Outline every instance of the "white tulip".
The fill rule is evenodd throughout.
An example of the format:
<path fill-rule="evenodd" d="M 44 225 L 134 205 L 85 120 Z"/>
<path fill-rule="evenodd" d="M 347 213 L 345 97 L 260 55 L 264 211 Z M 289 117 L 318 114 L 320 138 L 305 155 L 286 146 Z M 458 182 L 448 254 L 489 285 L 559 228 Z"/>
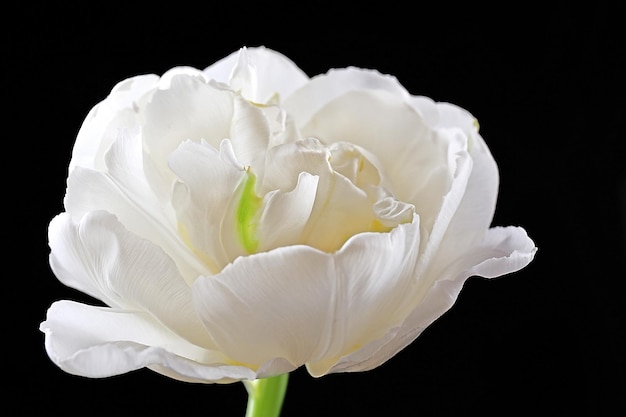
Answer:
<path fill-rule="evenodd" d="M 312 375 L 369 370 L 386 362 L 453 305 L 467 277 L 496 277 L 519 270 L 531 261 L 537 248 L 521 227 L 491 227 L 498 189 L 498 169 L 470 113 L 456 106 L 409 94 L 394 77 L 352 67 L 309 78 L 288 58 L 268 48 L 243 48 L 204 70 L 177 67 L 160 76 L 139 76 L 121 82 L 88 115 L 78 135 L 70 163 L 64 212 L 53 219 L 49 226 L 50 266 L 61 283 L 101 300 L 108 308 L 67 301 L 54 302 L 41 326 L 49 356 L 65 372 L 90 377 L 106 377 L 145 367 L 178 380 L 222 383 L 268 377 L 289 372 L 304 365 Z"/>

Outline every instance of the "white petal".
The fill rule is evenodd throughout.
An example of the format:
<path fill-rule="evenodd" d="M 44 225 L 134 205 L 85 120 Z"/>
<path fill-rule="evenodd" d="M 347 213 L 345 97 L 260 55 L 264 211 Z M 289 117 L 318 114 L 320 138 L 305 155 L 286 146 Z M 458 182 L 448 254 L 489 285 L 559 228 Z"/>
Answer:
<path fill-rule="evenodd" d="M 440 113 L 437 107 L 437 103 L 429 97 L 421 96 L 415 96 L 411 95 L 407 100 L 407 101 L 414 109 L 418 111 L 425 123 L 433 129 L 437 127 L 440 119 Z"/>
<path fill-rule="evenodd" d="M 439 265 L 448 263 L 448 259 L 445 258 L 438 264 L 435 259 L 439 252 L 449 226 L 458 209 L 465 194 L 472 168 L 472 161 L 468 153 L 461 148 L 451 149 L 450 158 L 454 158 L 454 178 L 449 192 L 443 198 L 439 211 L 430 231 L 428 238 L 420 250 L 420 258 L 415 273 L 420 281 L 421 288 L 420 295 L 415 295 L 418 299 L 429 289 L 433 282 L 434 275 L 427 275 L 428 269 L 435 269 Z M 454 240 L 454 235 L 449 237 Z"/>
<path fill-rule="evenodd" d="M 329 161 L 333 169 L 347 178 L 358 187 L 365 190 L 369 186 L 380 186 L 383 179 L 379 170 L 380 162 L 377 157 L 364 149 L 349 142 L 335 142 L 328 145 L 330 152 Z"/>
<path fill-rule="evenodd" d="M 112 90 L 110 95 L 92 109 L 85 119 L 78 133 L 72 153 L 72 157 L 69 168 L 69 173 L 77 166 L 91 169 L 104 170 L 104 156 L 110 145 L 116 140 L 119 127 L 132 128 L 138 126 L 139 118 L 136 111 L 140 101 L 145 100 L 145 96 L 156 84 L 159 78 L 155 75 L 144 75 L 127 79 L 117 84 Z"/>
<path fill-rule="evenodd" d="M 467 190 L 451 224 L 448 234 L 455 236 L 453 251 L 462 251 L 477 239 L 481 239 L 485 230 L 490 226 L 495 211 L 499 182 L 499 174 L 497 166 L 484 140 L 478 132 L 478 122 L 468 111 L 450 103 L 436 103 L 436 109 L 439 116 L 435 127 L 441 131 L 452 132 L 463 132 L 467 142 L 467 147 L 473 161 L 472 172 L 467 186 Z"/>
<path fill-rule="evenodd" d="M 108 377 L 147 367 L 176 379 L 193 382 L 216 382 L 220 383 L 255 378 L 254 372 L 244 367 L 233 365 L 231 361 L 219 352 L 200 348 L 173 334 L 153 320 L 148 314 L 94 307 L 70 301 L 60 301 L 53 304 L 48 311 L 46 320 L 40 326 L 40 330 L 45 333 L 45 345 L 47 353 L 53 362 L 68 373 L 93 378 Z"/>
<path fill-rule="evenodd" d="M 477 121 L 468 111 L 454 104 L 443 102 L 438 102 L 436 106 L 438 117 L 436 128 L 461 128 L 468 136 L 476 131 L 477 131 Z"/>
<path fill-rule="evenodd" d="M 292 143 L 287 143 L 273 147 L 267 151 L 266 164 L 262 178 L 260 178 L 259 191 L 261 195 L 272 190 L 278 189 L 285 192 L 293 189 L 296 185 L 300 172 L 306 172 L 312 175 L 322 176 L 331 174 L 332 170 L 328 160 L 330 156 L 328 149 L 321 144 L 317 139 L 311 138 L 306 138 Z"/>
<path fill-rule="evenodd" d="M 395 77 L 382 74 L 378 71 L 349 67 L 340 69 L 332 69 L 327 73 L 313 77 L 308 83 L 284 100 L 283 106 L 295 120 L 296 124 L 300 127 L 310 123 L 313 116 L 329 103 L 345 94 L 355 91 L 377 90 L 399 95 L 401 97 L 408 97 L 408 93 Z"/>
<path fill-rule="evenodd" d="M 366 193 L 340 174 L 332 174 L 320 176 L 316 201 L 312 210 L 309 221 L 304 232 L 303 242 L 326 252 L 333 252 L 339 249 L 350 237 L 362 232 L 377 231 L 375 214 L 372 208 L 372 203 Z"/>
<path fill-rule="evenodd" d="M 310 123 L 302 127 L 302 135 L 316 137 L 325 143 L 348 141 L 363 148 L 371 154 L 376 156 L 382 176 L 382 186 L 390 189 L 393 196 L 400 200 L 414 205 L 421 215 L 423 227 L 429 227 L 439 209 L 442 197 L 449 189 L 452 180 L 453 170 L 448 167 L 451 146 L 458 146 L 450 143 L 459 141 L 457 132 L 434 131 L 423 120 L 420 114 L 406 103 L 402 96 L 393 96 L 386 92 L 361 91 L 347 93 L 328 103 L 311 118 Z"/>
<path fill-rule="evenodd" d="M 199 315 L 220 350 L 239 362 L 257 366 L 275 358 L 284 358 L 294 365 L 299 366 L 318 354 L 317 346 L 332 321 L 331 295 L 334 290 L 334 274 L 331 257 L 310 247 L 290 246 L 255 255 L 238 258 L 218 275 L 198 278 L 192 289 L 192 297 Z"/>
<path fill-rule="evenodd" d="M 373 202 L 365 191 L 357 187 L 345 176 L 335 172 L 329 162 L 332 158 L 330 150 L 314 138 L 306 138 L 293 143 L 288 143 L 271 148 L 268 152 L 267 164 L 260 189 L 262 193 L 275 189 L 286 192 L 295 188 L 300 173 L 304 172 L 319 177 L 314 206 L 300 242 L 328 252 L 336 251 L 350 237 L 360 232 L 376 230 L 372 223 L 376 218 L 372 206 Z"/>
<path fill-rule="evenodd" d="M 472 166 L 472 161 L 462 147 L 450 147 L 450 157 L 454 158 L 455 176 L 451 189 L 444 197 L 439 214 L 431 228 L 425 228 L 428 232 L 422 239 L 422 244 L 415 268 L 411 272 L 415 285 L 409 288 L 405 288 L 404 296 L 406 301 L 405 308 L 413 308 L 424 300 L 426 294 L 432 292 L 433 286 L 440 287 L 439 276 L 434 275 L 430 270 L 434 270 L 437 265 L 447 265 L 454 261 L 449 259 L 435 259 L 447 229 L 464 195 Z M 390 328 L 389 332 L 378 340 L 374 341 L 342 359 L 337 365 L 331 364 L 333 368 L 323 372 L 323 368 L 314 370 L 316 374 L 354 370 L 361 370 L 370 369 L 381 364 L 401 349 L 395 349 L 396 344 L 400 344 L 403 339 L 396 334 L 397 329 Z M 440 314 L 449 308 L 448 303 L 446 308 L 441 308 L 434 309 Z M 437 316 L 433 313 L 430 317 L 434 320 Z M 436 297 L 433 305 L 441 300 Z M 370 368 L 368 364 L 377 364 Z"/>
<path fill-rule="evenodd" d="M 447 260 L 448 267 L 437 277 L 429 291 L 400 327 L 392 330 L 383 338 L 343 358 L 339 362 L 330 372 L 344 372 L 365 371 L 377 367 L 392 357 L 418 337 L 421 332 L 453 306 L 467 278 L 473 276 L 496 277 L 515 272 L 529 264 L 533 259 L 537 249 L 524 230 L 516 227 L 490 229 L 481 245 L 462 256 Z"/>
<path fill-rule="evenodd" d="M 222 161 L 227 162 L 236 169 L 240 171 L 245 171 L 246 167 L 236 156 L 230 139 L 223 139 L 220 145 L 220 157 Z M 201 142 L 204 144 L 207 144 L 205 142 Z"/>
<path fill-rule="evenodd" d="M 285 110 L 278 106 L 266 106 L 264 110 L 270 123 L 271 129 L 271 136 L 269 146 L 270 148 L 287 143 L 294 143 L 299 140 L 303 139 L 298 128 L 291 117 L 287 113 Z"/>
<path fill-rule="evenodd" d="M 313 376 L 320 376 L 328 373 L 341 357 L 383 337 L 388 331 L 401 323 L 414 306 L 411 294 L 415 292 L 416 282 L 413 274 L 418 256 L 418 248 L 420 243 L 419 220 L 416 216 L 413 223 L 400 225 L 390 233 L 369 233 L 358 235 L 349 241 L 335 257 L 337 287 L 334 295 L 335 307 L 333 332 L 328 334 L 326 355 L 323 359 L 307 362 L 307 369 Z"/>
<path fill-rule="evenodd" d="M 246 97 L 253 97 L 257 91 L 258 85 L 258 80 L 256 70 L 248 58 L 247 47 L 242 47 L 239 52 L 237 62 L 230 74 L 228 81 L 230 88 Z"/>
<path fill-rule="evenodd" d="M 193 299 L 207 329 L 221 350 L 236 360 L 243 363 L 260 365 L 276 358 L 284 358 L 296 367 L 310 361 L 311 370 L 321 372 L 328 368 L 340 357 L 385 334 L 388 329 L 399 324 L 405 316 L 410 305 L 405 298 L 414 282 L 412 274 L 419 243 L 418 221 L 412 224 L 402 225 L 390 233 L 365 233 L 353 237 L 340 252 L 333 255 L 320 252 L 310 247 L 298 246 L 283 247 L 272 251 L 239 258 L 217 275 L 198 279 L 193 287 Z"/>
<path fill-rule="evenodd" d="M 239 96 L 234 99 L 233 119 L 231 122 L 231 128 L 230 137 L 237 159 L 246 165 L 254 165 L 254 162 L 262 158 L 267 149 L 270 137 L 270 129 L 265 115 L 262 110 L 254 106 Z"/>
<path fill-rule="evenodd" d="M 396 199 L 413 205 L 420 216 L 423 230 L 430 232 L 432 237 L 424 241 L 426 256 L 420 261 L 426 265 L 437 250 L 445 232 L 464 194 L 472 165 L 467 149 L 468 138 L 461 129 L 442 129 L 434 131 L 424 123 L 420 115 L 399 96 L 392 96 L 378 92 L 351 92 L 340 97 L 320 110 L 303 129 L 303 134 L 318 137 L 321 141 L 334 142 L 349 140 L 376 155 L 382 165 L 382 176 L 388 179 L 390 189 Z"/>
<path fill-rule="evenodd" d="M 150 312 L 154 317 L 174 332 L 200 346 L 212 346 L 212 342 L 199 322 L 192 305 L 190 291 L 171 259 L 156 245 L 146 240 L 138 238 L 128 231 L 110 214 L 103 212 L 92 212 L 85 215 L 79 224 L 74 224 L 67 215 L 57 216 L 50 225 L 49 234 L 51 251 L 50 264 L 55 274 L 63 284 L 76 288 L 101 300 L 110 306 Z"/>
<path fill-rule="evenodd" d="M 143 169 L 143 161 L 140 136 L 122 130 L 106 155 L 106 164 L 108 172 L 99 172 L 80 167 L 73 170 L 68 179 L 68 184 L 65 200 L 65 206 L 75 222 L 79 221 L 85 213 L 96 210 L 104 210 L 114 214 L 125 227 L 135 234 L 154 242 L 163 248 L 175 261 L 186 279 L 193 280 L 198 274 L 208 272 L 207 267 L 202 264 L 183 243 L 176 232 L 174 214 L 171 207 L 156 194 L 148 181 Z"/>
<path fill-rule="evenodd" d="M 489 227 L 492 221 L 496 206 L 499 181 L 499 175 L 497 166 L 487 146 L 480 135 L 476 133 L 471 137 L 472 144 L 470 154 L 472 161 L 472 167 L 463 198 L 456 211 L 445 234 L 450 238 L 444 238 L 443 244 L 440 250 L 443 256 L 449 257 L 466 250 L 483 238 L 484 233 Z"/>
<path fill-rule="evenodd" d="M 146 169 L 146 162 L 148 158 L 143 149 L 141 128 L 132 129 L 119 127 L 118 136 L 105 155 L 105 172 L 115 183 L 120 192 L 135 202 L 136 205 L 150 212 L 150 216 L 159 220 L 165 225 L 171 224 L 172 212 L 169 204 L 171 188 L 170 182 L 162 182 L 162 174 L 151 175 L 155 172 Z"/>
<path fill-rule="evenodd" d="M 180 82 L 180 78 L 193 78 L 197 79 L 200 83 L 205 83 L 208 81 L 205 77 L 202 71 L 192 67 L 188 66 L 178 66 L 170 69 L 165 72 L 160 78 L 158 84 L 158 89 L 164 90 L 172 88 L 176 83 Z"/>
<path fill-rule="evenodd" d="M 256 74 L 256 90 L 244 91 L 244 97 L 256 103 L 267 103 L 277 98 L 279 100 L 290 95 L 295 90 L 305 84 L 309 80 L 308 76 L 287 57 L 275 51 L 265 47 L 246 47 L 247 62 Z M 227 84 L 231 81 L 231 75 L 239 60 L 241 50 L 231 54 L 210 66 L 204 70 L 205 76 L 210 79 L 214 79 L 219 82 Z"/>
<path fill-rule="evenodd" d="M 520 227 L 508 226 L 510 227 L 496 227 L 489 229 L 479 250 L 476 250 L 476 254 L 480 253 L 480 259 L 483 259 L 481 263 L 471 262 L 473 265 L 466 273 L 487 278 L 492 278 L 497 277 L 520 270 L 530 263 L 534 258 L 537 248 L 524 229 Z"/>
<path fill-rule="evenodd" d="M 381 222 L 383 226 L 390 227 L 394 227 L 399 224 L 410 222 L 415 212 L 415 208 L 413 205 L 402 202 L 392 197 L 388 196 L 374 203 L 373 209 L 377 217 Z"/>
<path fill-rule="evenodd" d="M 170 184 L 172 179 L 169 175 L 169 170 L 167 165 L 169 156 L 181 143 L 187 140 L 199 141 L 204 140 L 217 149 L 221 141 L 230 136 L 230 129 L 233 116 L 233 92 L 219 89 L 205 82 L 202 77 L 185 74 L 174 74 L 168 84 L 170 85 L 156 91 L 149 102 L 142 111 L 142 117 L 144 149 L 149 158 L 145 160 L 144 165 L 152 164 L 155 175 L 160 175 L 163 183 Z"/>
<path fill-rule="evenodd" d="M 89 273 L 84 273 L 88 260 L 82 260 L 83 256 L 80 239 L 75 230 L 75 226 L 67 213 L 62 213 L 54 217 L 50 223 L 48 229 L 48 239 L 51 252 L 49 256 L 49 260 L 51 268 L 60 282 L 67 286 L 78 290 L 105 303 L 109 303 L 113 304 L 113 301 L 108 299 L 108 295 L 103 292 Z"/>
<path fill-rule="evenodd" d="M 294 190 L 286 192 L 276 190 L 267 194 L 264 199 L 258 230 L 259 251 L 265 251 L 279 247 L 295 244 L 302 241 L 301 237 L 308 222 L 316 199 L 319 177 L 303 172 L 298 177 L 298 182 Z"/>
<path fill-rule="evenodd" d="M 219 153 L 211 146 L 205 143 L 186 141 L 177 150 L 173 152 L 170 158 L 170 167 L 180 180 L 175 184 L 173 194 L 172 203 L 175 208 L 180 232 L 194 252 L 213 273 L 217 272 L 231 260 L 222 247 L 220 235 L 221 222 L 226 213 L 229 202 L 233 197 L 233 193 L 245 172 L 233 165 L 232 155 L 228 155 L 229 146 L 225 144 L 222 147 L 225 153 Z"/>

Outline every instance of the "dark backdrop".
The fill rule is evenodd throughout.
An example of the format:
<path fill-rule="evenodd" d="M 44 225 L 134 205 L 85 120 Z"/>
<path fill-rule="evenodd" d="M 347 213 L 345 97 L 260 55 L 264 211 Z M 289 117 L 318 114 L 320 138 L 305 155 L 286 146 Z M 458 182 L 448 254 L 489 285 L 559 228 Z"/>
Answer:
<path fill-rule="evenodd" d="M 316 380 L 302 370 L 292 373 L 283 416 L 410 415 L 420 416 L 511 415 L 608 416 L 623 408 L 625 359 L 623 291 L 626 274 L 626 171 L 623 43 L 620 39 L 623 11 L 617 7 L 590 6 L 533 7 L 525 2 L 521 7 L 481 9 L 477 5 L 429 7 L 380 4 L 343 9 L 336 4 L 242 5 L 200 7 L 188 4 L 151 5 L 141 10 L 110 1 L 63 9 L 58 6 L 25 7 L 5 15 L 4 57 L 5 141 L 4 181 L 11 186 L 4 203 L 7 247 L 5 275 L 9 326 L 3 336 L 6 368 L 5 401 L 17 407 L 17 414 L 82 415 L 161 415 L 244 416 L 246 395 L 243 385 L 196 385 L 180 383 L 145 370 L 104 380 L 83 379 L 60 372 L 47 358 L 38 326 L 54 299 L 87 299 L 58 283 L 47 265 L 46 225 L 62 208 L 66 171 L 74 138 L 85 115 L 119 80 L 142 73 L 161 73 L 176 65 L 203 68 L 240 47 L 264 45 L 284 53 L 310 75 L 349 65 L 372 68 L 395 75 L 411 93 L 459 104 L 479 119 L 482 133 L 501 169 L 501 190 L 494 225 L 523 225 L 540 249 L 534 262 L 523 271 L 495 280 L 469 279 L 456 305 L 406 349 L 378 369 L 366 373 L 330 375 Z"/>

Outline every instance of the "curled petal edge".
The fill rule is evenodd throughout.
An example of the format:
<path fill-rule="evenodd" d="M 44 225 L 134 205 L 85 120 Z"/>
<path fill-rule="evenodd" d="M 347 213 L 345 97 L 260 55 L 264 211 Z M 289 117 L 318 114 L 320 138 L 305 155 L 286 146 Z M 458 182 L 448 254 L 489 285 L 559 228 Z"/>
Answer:
<path fill-rule="evenodd" d="M 452 265 L 434 284 L 420 303 L 400 326 L 389 331 L 383 338 L 372 342 L 355 352 L 340 359 L 326 374 L 344 372 L 360 372 L 373 369 L 383 364 L 415 340 L 423 331 L 452 307 L 456 301 L 466 280 L 474 275 L 486 278 L 493 278 L 516 272 L 526 266 L 533 260 L 538 249 L 522 227 L 497 227 L 489 229 L 482 245 Z M 476 256 L 482 256 L 477 262 L 467 262 Z M 319 377 L 323 375 L 313 373 L 309 370 L 312 376 Z"/>
<path fill-rule="evenodd" d="M 279 360 L 269 361 L 255 372 L 247 367 L 235 364 L 219 352 L 206 350 L 190 344 L 170 333 L 166 329 L 158 330 L 154 323 L 143 326 L 150 320 L 139 313 L 135 314 L 112 309 L 90 306 L 66 300 L 53 303 L 49 310 L 47 319 L 39 325 L 45 336 L 45 349 L 52 362 L 64 371 L 70 374 L 92 378 L 103 378 L 123 374 L 143 368 L 147 368 L 171 378 L 181 381 L 199 383 L 229 383 L 245 380 L 251 380 L 280 373 L 291 372 L 294 368 L 285 361 Z M 129 316 L 125 319 L 126 325 L 94 331 L 93 327 L 81 326 L 82 317 L 91 314 L 112 316 L 117 315 Z M 148 340 L 155 337 L 161 339 L 159 343 Z M 123 332 L 130 332 L 133 336 L 124 335 Z M 191 356 L 195 356 L 199 360 L 194 360 Z M 141 338 L 146 339 L 143 344 Z M 178 354 L 172 350 L 179 350 Z"/>

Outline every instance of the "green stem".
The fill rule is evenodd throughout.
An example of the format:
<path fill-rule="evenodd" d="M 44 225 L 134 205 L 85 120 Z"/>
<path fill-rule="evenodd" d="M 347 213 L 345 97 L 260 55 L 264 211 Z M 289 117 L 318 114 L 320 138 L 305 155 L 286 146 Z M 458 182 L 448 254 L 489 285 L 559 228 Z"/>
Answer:
<path fill-rule="evenodd" d="M 248 393 L 248 400 L 246 413 L 245 417 L 279 417 L 287 387 L 289 373 L 280 375 L 264 379 L 260 379 L 252 381 L 243 381 Z"/>

